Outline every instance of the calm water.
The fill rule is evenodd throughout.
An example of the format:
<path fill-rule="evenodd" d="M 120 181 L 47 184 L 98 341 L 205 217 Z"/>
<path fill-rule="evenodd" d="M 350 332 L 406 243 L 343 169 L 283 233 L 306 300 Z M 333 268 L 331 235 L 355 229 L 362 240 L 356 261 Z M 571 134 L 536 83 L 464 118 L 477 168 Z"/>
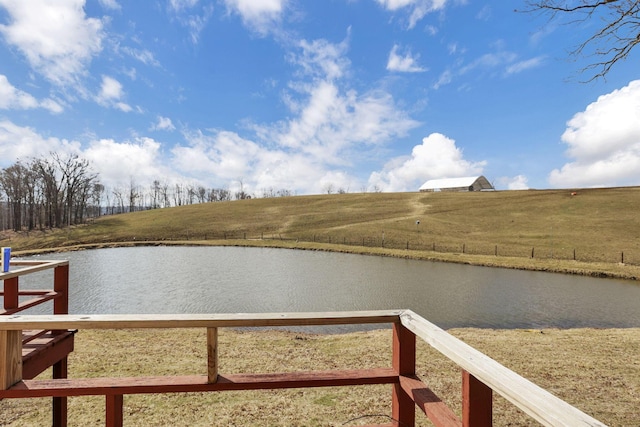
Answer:
<path fill-rule="evenodd" d="M 70 263 L 70 312 L 77 314 L 136 313 L 222 313 L 245 312 L 331 311 L 409 308 L 442 327 L 524 328 L 569 327 L 640 327 L 640 284 L 636 282 L 421 261 L 332 253 L 263 248 L 205 247 L 141 247 L 107 249 L 44 255 L 42 259 L 68 259 Z M 52 273 L 39 273 L 21 281 L 26 287 L 37 287 L 33 281 L 52 283 Z"/>

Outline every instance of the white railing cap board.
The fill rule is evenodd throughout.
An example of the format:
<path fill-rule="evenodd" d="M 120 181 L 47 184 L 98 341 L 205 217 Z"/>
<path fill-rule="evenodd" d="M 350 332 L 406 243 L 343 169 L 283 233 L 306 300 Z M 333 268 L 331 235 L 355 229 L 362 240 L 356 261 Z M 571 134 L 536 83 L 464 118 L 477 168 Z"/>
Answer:
<path fill-rule="evenodd" d="M 144 314 L 82 315 L 12 315 L 0 317 L 0 330 L 49 329 L 116 329 L 139 328 L 180 328 L 203 327 L 253 327 L 336 325 L 351 324 L 375 324 L 399 322 L 399 317 L 403 310 L 385 310 L 381 311 L 324 312 L 258 313 L 208 314 Z"/>
<path fill-rule="evenodd" d="M 14 268 L 9 271 L 4 273 L 0 272 L 0 280 L 4 280 L 29 274 L 61 266 L 68 265 L 70 261 L 64 260 L 43 261 L 35 260 L 11 260 L 9 265 L 19 268 Z"/>

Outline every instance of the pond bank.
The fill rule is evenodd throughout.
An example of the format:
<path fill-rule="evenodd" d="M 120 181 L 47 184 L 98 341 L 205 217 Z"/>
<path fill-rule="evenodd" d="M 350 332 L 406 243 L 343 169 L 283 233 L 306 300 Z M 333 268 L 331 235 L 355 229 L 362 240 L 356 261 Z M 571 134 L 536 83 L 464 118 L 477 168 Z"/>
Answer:
<path fill-rule="evenodd" d="M 284 240 L 206 240 L 202 241 L 190 240 L 136 241 L 111 242 L 74 245 L 13 252 L 17 256 L 25 256 L 56 252 L 72 251 L 103 248 L 149 246 L 232 246 L 282 248 L 290 249 L 322 251 L 392 257 L 408 259 L 447 262 L 479 266 L 580 275 L 584 276 L 630 280 L 640 280 L 640 266 L 617 263 L 593 263 L 568 260 L 542 259 L 463 254 L 459 253 L 446 253 L 430 251 L 416 251 L 320 243 L 300 242 Z"/>

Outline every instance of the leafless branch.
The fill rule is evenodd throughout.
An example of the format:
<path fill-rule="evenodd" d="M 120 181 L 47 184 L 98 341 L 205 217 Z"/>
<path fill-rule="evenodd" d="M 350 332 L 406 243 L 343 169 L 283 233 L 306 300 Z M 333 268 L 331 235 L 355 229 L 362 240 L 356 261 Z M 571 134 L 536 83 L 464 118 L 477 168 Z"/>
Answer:
<path fill-rule="evenodd" d="M 581 73 L 593 73 L 587 81 L 603 78 L 607 75 L 614 65 L 627 58 L 634 47 L 640 43 L 640 0 L 529 0 L 527 12 L 538 12 L 549 15 L 550 20 L 559 19 L 560 15 L 570 17 L 569 25 L 597 19 L 600 24 L 593 34 L 570 51 L 570 55 L 576 57 L 590 57 L 595 60 L 581 70 Z"/>

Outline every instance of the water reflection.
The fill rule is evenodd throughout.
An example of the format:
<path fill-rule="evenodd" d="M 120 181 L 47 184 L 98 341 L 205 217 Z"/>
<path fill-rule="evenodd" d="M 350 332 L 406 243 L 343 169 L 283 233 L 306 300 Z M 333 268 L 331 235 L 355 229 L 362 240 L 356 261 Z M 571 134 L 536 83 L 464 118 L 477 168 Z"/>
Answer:
<path fill-rule="evenodd" d="M 640 327 L 640 286 L 636 282 L 575 276 L 369 256 L 263 248 L 209 247 L 139 247 L 107 249 L 44 255 L 42 259 L 68 259 L 70 263 L 70 312 L 92 314 L 123 313 L 214 313 L 363 310 L 409 308 L 442 327 L 522 328 L 571 327 Z M 38 288 L 31 278 L 20 283 Z"/>

